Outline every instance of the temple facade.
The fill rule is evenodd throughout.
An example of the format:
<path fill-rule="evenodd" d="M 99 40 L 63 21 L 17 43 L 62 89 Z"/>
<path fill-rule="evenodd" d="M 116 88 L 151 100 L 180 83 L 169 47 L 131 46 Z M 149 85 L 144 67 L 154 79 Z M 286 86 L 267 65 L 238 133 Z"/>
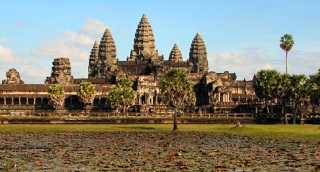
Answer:
<path fill-rule="evenodd" d="M 215 108 L 222 104 L 232 104 L 240 102 L 257 99 L 252 88 L 252 83 L 247 81 L 237 81 L 236 73 L 229 73 L 228 71 L 221 73 L 217 73 L 209 70 L 206 46 L 204 40 L 198 32 L 191 41 L 189 56 L 185 61 L 179 48 L 178 44 L 174 44 L 172 50 L 166 60 L 163 55 L 159 55 L 159 51 L 157 49 L 153 31 L 146 15 L 144 13 L 137 27 L 133 43 L 133 49 L 129 52 L 130 54 L 125 61 L 118 60 L 116 49 L 116 44 L 109 29 L 106 29 L 100 41 L 95 41 L 89 57 L 88 70 L 88 78 L 74 79 L 71 73 L 71 63 L 68 58 L 60 58 L 54 59 L 51 76 L 47 77 L 44 84 L 24 84 L 20 77 L 19 73 L 14 69 L 10 69 L 7 74 L 7 79 L 2 81 L 0 93 L 0 105 L 32 105 L 36 107 L 48 107 L 48 99 L 47 92 L 50 84 L 62 84 L 66 90 L 66 108 L 71 109 L 77 107 L 76 94 L 79 82 L 88 81 L 94 83 L 97 93 L 93 103 L 99 111 L 113 110 L 107 100 L 108 95 L 108 91 L 116 82 L 116 78 L 127 77 L 134 83 L 134 89 L 136 93 L 136 108 L 132 109 L 136 111 L 155 110 L 159 110 L 168 108 L 162 102 L 160 91 L 160 76 L 171 69 L 176 68 L 186 71 L 188 79 L 193 83 L 197 98 L 196 107 L 205 107 L 214 111 Z M 8 85 L 15 85 L 14 87 Z"/>

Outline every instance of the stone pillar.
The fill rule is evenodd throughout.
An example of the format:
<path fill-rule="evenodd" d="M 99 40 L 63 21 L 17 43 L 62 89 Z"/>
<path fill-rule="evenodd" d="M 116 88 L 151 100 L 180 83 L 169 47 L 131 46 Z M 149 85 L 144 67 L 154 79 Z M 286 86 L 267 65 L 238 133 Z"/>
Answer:
<path fill-rule="evenodd" d="M 218 92 L 218 101 L 216 102 L 220 102 L 221 98 L 220 95 L 221 97 L 220 92 Z"/>
<path fill-rule="evenodd" d="M 36 105 L 36 98 L 33 98 L 34 102 L 33 100 L 33 105 Z"/>
<path fill-rule="evenodd" d="M 153 96 L 149 96 L 149 102 L 152 106 L 154 104 L 153 101 Z"/>
<path fill-rule="evenodd" d="M 4 97 L 4 105 L 6 105 L 6 97 Z"/>
<path fill-rule="evenodd" d="M 28 105 L 28 98 L 26 98 L 26 105 Z"/>
<path fill-rule="evenodd" d="M 10 98 L 12 99 L 11 102 L 12 100 L 11 105 L 14 105 L 14 98 Z"/>
<path fill-rule="evenodd" d="M 21 99 L 20 95 L 18 99 L 19 103 L 19 107 L 21 104 Z"/>
<path fill-rule="evenodd" d="M 141 104 L 141 99 L 140 94 L 137 94 L 137 103 L 140 104 Z"/>
<path fill-rule="evenodd" d="M 227 98 L 227 102 L 230 102 L 230 93 L 228 91 Z"/>

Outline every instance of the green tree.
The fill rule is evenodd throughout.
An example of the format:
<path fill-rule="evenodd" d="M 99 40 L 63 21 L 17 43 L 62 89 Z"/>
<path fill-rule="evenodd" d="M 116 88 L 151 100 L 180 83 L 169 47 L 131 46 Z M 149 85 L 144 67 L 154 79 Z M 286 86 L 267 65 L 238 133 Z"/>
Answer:
<path fill-rule="evenodd" d="M 86 106 L 87 105 L 91 105 L 93 102 L 95 95 L 95 87 L 93 86 L 91 82 L 82 82 L 81 84 L 80 82 L 79 88 L 77 94 L 78 97 L 81 103 L 82 103 Z"/>
<path fill-rule="evenodd" d="M 294 44 L 294 39 L 293 41 L 292 35 L 288 34 L 285 34 L 284 36 L 280 38 L 280 45 L 281 49 L 285 51 L 286 53 L 286 73 L 288 73 L 287 67 L 288 65 L 288 53 L 292 48 Z"/>
<path fill-rule="evenodd" d="M 298 104 L 302 103 L 301 102 L 301 100 L 305 100 L 309 94 L 308 91 L 308 86 L 306 85 L 307 81 L 307 77 L 304 75 L 292 75 L 290 78 L 290 88 L 288 92 L 289 92 L 288 94 L 290 98 L 293 111 L 293 122 L 295 125 L 296 121 L 296 117 L 298 109 Z"/>
<path fill-rule="evenodd" d="M 174 122 L 173 131 L 177 130 L 177 113 L 179 110 L 183 110 L 186 105 L 194 104 L 196 100 L 195 92 L 194 91 L 191 83 L 187 77 L 185 71 L 177 69 L 172 69 L 161 76 L 160 90 L 163 97 L 164 102 L 174 108 Z"/>
<path fill-rule="evenodd" d="M 268 104 L 269 100 L 272 103 L 277 94 L 279 83 L 278 85 L 280 74 L 278 71 L 274 70 L 261 70 L 257 72 L 256 78 L 253 82 L 253 87 L 255 90 L 256 95 L 261 99 L 263 99 L 264 100 L 267 111 L 267 113 L 270 113 L 270 110 Z M 273 113 L 273 108 L 271 108 L 271 113 Z"/>
<path fill-rule="evenodd" d="M 117 113 L 120 106 L 123 106 L 124 112 L 128 112 L 128 108 L 133 105 L 134 105 L 135 101 L 135 92 L 132 87 L 133 84 L 132 83 L 128 78 L 121 78 L 117 80 L 117 85 L 110 90 L 109 95 L 109 100 L 113 103 L 116 108 Z"/>
<path fill-rule="evenodd" d="M 55 84 L 50 86 L 49 85 L 48 95 L 50 99 L 50 104 L 56 109 L 58 107 L 60 107 L 64 105 L 65 96 L 65 92 L 63 86 L 59 84 Z"/>
<path fill-rule="evenodd" d="M 310 85 L 309 83 L 310 89 L 310 102 L 312 105 L 312 113 L 316 113 L 315 111 L 315 107 L 318 106 L 320 106 L 320 71 L 319 69 L 319 73 L 312 75 L 309 76 L 309 81 Z"/>
<path fill-rule="evenodd" d="M 278 79 L 277 96 L 278 96 L 280 100 L 280 104 L 282 105 L 282 111 L 284 118 L 285 125 L 286 124 L 288 124 L 288 121 L 286 113 L 286 107 L 287 103 L 289 100 L 289 96 L 288 96 L 290 88 L 290 80 L 291 76 L 288 74 L 281 74 L 279 78 Z"/>

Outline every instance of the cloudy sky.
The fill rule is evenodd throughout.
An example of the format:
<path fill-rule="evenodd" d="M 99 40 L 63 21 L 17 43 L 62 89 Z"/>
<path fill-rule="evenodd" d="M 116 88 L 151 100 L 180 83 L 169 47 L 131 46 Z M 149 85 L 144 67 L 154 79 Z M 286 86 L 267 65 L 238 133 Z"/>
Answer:
<path fill-rule="evenodd" d="M 187 60 L 192 40 L 199 31 L 206 44 L 210 71 L 221 72 L 227 71 L 236 73 L 239 80 L 251 80 L 254 73 L 262 69 L 275 69 L 281 72 L 285 72 L 285 52 L 279 48 L 279 38 L 285 34 L 291 34 L 295 42 L 293 49 L 289 53 L 289 62 L 288 71 L 292 74 L 315 74 L 320 67 L 320 0 L 244 0 L 240 1 L 230 0 L 198 0 L 116 0 L 112 1 L 98 0 L 93 1 L 75 0 L 66 1 L 62 0 L 49 0 L 45 1 L 33 0 L 24 1 L 18 0 L 1 0 L 0 29 L 0 79 L 6 79 L 5 73 L 11 68 L 15 68 L 19 71 L 22 78 L 27 84 L 36 83 L 44 83 L 45 79 L 51 72 L 53 58 L 66 57 L 70 58 L 72 69 L 72 75 L 76 78 L 86 78 L 89 55 L 95 40 L 100 40 L 105 29 L 109 28 L 116 44 L 118 60 L 125 60 L 130 55 L 137 26 L 143 14 L 146 14 L 155 34 L 156 48 L 167 59 L 174 44 L 177 43 L 182 53 L 184 60 Z"/>

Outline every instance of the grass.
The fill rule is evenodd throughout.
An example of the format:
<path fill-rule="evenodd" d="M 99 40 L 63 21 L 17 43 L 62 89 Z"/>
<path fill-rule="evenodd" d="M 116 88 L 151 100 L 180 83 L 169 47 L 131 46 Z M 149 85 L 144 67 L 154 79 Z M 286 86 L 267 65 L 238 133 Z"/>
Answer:
<path fill-rule="evenodd" d="M 320 130 L 317 125 L 246 125 L 242 127 L 235 127 L 235 125 L 211 124 L 186 124 L 182 125 L 178 125 L 179 132 L 193 132 L 191 131 L 208 132 L 223 133 L 239 135 L 244 135 L 262 137 L 266 137 L 282 139 L 302 140 L 307 141 L 316 141 L 320 142 Z M 6 125 L 0 125 L 0 132 L 99 132 L 104 132 L 125 131 L 130 132 L 134 131 L 157 132 L 168 131 L 172 131 L 172 124 L 10 124 Z"/>

